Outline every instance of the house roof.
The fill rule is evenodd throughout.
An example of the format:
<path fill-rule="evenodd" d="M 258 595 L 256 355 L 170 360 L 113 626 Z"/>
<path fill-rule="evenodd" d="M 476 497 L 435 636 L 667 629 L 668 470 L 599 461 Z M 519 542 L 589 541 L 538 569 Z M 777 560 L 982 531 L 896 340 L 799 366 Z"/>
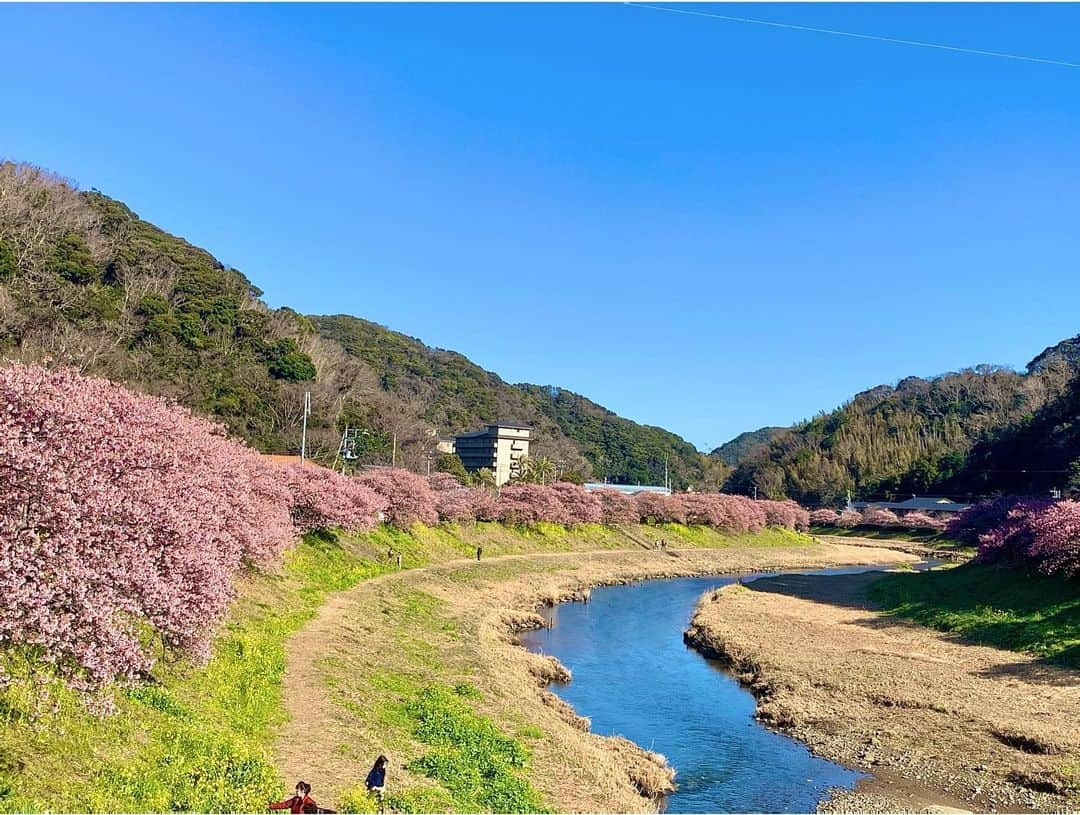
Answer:
<path fill-rule="evenodd" d="M 585 489 L 591 491 L 605 489 L 611 489 L 626 494 L 634 494 L 642 492 L 652 492 L 667 495 L 672 492 L 667 488 L 662 486 L 631 484 L 615 484 L 592 482 L 588 482 L 583 485 Z"/>
<path fill-rule="evenodd" d="M 943 497 L 924 497 L 912 496 L 911 498 L 901 502 L 875 501 L 853 502 L 852 506 L 857 509 L 861 509 L 873 507 L 894 510 L 915 510 L 945 512 L 961 512 L 967 509 L 970 505 L 956 502 L 951 499 Z"/>

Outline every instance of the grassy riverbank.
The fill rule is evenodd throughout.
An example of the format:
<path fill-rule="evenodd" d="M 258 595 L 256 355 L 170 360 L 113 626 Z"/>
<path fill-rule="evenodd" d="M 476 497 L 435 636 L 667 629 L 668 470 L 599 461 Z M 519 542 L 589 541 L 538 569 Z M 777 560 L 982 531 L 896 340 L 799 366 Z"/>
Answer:
<path fill-rule="evenodd" d="M 466 527 L 417 528 L 407 533 L 386 526 L 361 536 L 310 535 L 289 553 L 276 574 L 250 573 L 244 578 L 227 622 L 216 639 L 210 664 L 200 667 L 183 660 L 160 659 L 149 682 L 111 695 L 117 712 L 104 718 L 91 714 L 79 698 L 51 679 L 51 674 L 28 655 L 9 655 L 3 667 L 15 679 L 0 691 L 0 811 L 76 811 L 263 810 L 269 798 L 285 792 L 274 758 L 274 739 L 287 717 L 282 702 L 287 639 L 314 616 L 330 595 L 396 569 L 396 557 L 386 560 L 388 547 L 401 554 L 404 569 L 471 556 L 482 545 L 485 559 L 508 554 L 628 549 L 643 551 L 641 546 L 620 531 L 594 525 L 571 530 L 552 525 L 516 530 L 491 523 Z M 746 543 L 712 530 L 634 527 L 634 537 L 646 541 L 679 537 L 679 546 L 724 547 Z M 782 530 L 768 530 L 756 542 L 769 546 L 807 543 L 808 539 Z M 483 803 L 482 799 L 461 793 L 460 805 Z M 414 698 L 425 690 L 417 685 Z M 429 809 L 418 799 L 414 806 Z"/>
<path fill-rule="evenodd" d="M 1080 787 L 1080 741 L 1074 723 L 1080 719 L 1080 699 L 1075 692 L 1080 676 L 1075 669 L 1016 651 L 1038 651 L 1063 664 L 1075 640 L 1076 586 L 978 566 L 962 566 L 929 573 L 901 572 L 889 575 L 789 576 L 725 588 L 702 597 L 687 634 L 688 642 L 728 662 L 758 698 L 758 717 L 808 743 L 818 754 L 885 777 L 874 791 L 892 800 L 887 811 L 918 811 L 928 805 L 960 806 L 978 811 L 1053 810 L 1076 803 Z M 913 625 L 867 605 L 867 596 L 883 600 L 896 615 L 929 623 L 996 646 L 969 644 L 923 625 Z M 843 806 L 861 806 L 865 801 L 845 798 Z"/>
<path fill-rule="evenodd" d="M 288 777 L 317 777 L 331 804 L 346 811 L 371 808 L 361 784 L 373 756 L 383 753 L 391 757 L 391 806 L 398 811 L 476 811 L 499 799 L 505 812 L 530 810 L 650 812 L 657 806 L 653 795 L 667 784 L 670 773 L 644 751 L 624 741 L 598 737 L 583 730 L 583 720 L 543 688 L 548 681 L 562 676 L 560 665 L 516 646 L 511 631 L 541 622 L 532 611 L 539 605 L 581 595 L 590 587 L 649 578 L 746 571 L 798 569 L 852 563 L 908 561 L 912 556 L 888 550 L 828 545 L 777 546 L 777 535 L 765 534 L 756 545 L 647 550 L 545 552 L 439 565 L 368 581 L 339 596 L 291 641 L 286 707 L 295 713 L 279 739 L 279 766 Z M 480 737 L 505 745 L 498 772 L 458 773 L 476 764 L 467 758 Z M 431 702 L 452 707 L 432 726 L 421 716 Z M 316 742 L 303 741 L 305 731 L 321 734 Z"/>
<path fill-rule="evenodd" d="M 1042 575 L 1027 570 L 969 564 L 958 567 L 927 572 L 889 575 L 869 586 L 868 598 L 887 613 L 912 620 L 938 630 L 956 633 L 968 641 L 1035 655 L 1056 663 L 1080 669 L 1080 581 Z"/>

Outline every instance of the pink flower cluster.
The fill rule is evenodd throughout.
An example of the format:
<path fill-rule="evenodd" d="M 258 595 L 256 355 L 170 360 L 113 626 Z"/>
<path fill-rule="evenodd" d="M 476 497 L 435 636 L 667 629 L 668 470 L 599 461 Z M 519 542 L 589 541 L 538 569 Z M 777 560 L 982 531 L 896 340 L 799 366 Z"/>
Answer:
<path fill-rule="evenodd" d="M 901 516 L 887 509 L 869 508 L 862 512 L 846 509 L 840 513 L 832 509 L 824 508 L 815 510 L 810 513 L 810 523 L 815 526 L 831 526 L 849 528 L 864 526 L 903 528 L 914 530 L 943 531 L 946 522 L 922 512 L 910 512 Z"/>
<path fill-rule="evenodd" d="M 382 503 L 377 496 L 342 477 L 317 468 L 281 468 L 227 437 L 221 428 L 163 400 L 134 393 L 106 380 L 85 378 L 75 373 L 14 364 L 0 370 L 0 648 L 27 647 L 40 659 L 55 664 L 76 688 L 92 689 L 113 678 L 130 678 L 149 668 L 153 659 L 139 637 L 146 631 L 156 632 L 163 644 L 196 657 L 206 657 L 211 633 L 232 599 L 235 576 L 244 563 L 266 564 L 275 561 L 299 530 L 330 522 L 356 529 L 373 526 Z"/>
<path fill-rule="evenodd" d="M 386 500 L 385 521 L 401 528 L 407 528 L 415 523 L 436 524 L 439 519 L 435 492 L 427 479 L 408 470 L 388 468 L 379 468 L 366 471 L 358 475 L 355 480 L 376 493 Z"/>
<path fill-rule="evenodd" d="M 285 480 L 290 496 L 291 514 L 296 530 L 300 534 L 321 528 L 339 527 L 352 531 L 371 529 L 390 507 L 390 499 L 356 479 L 344 476 L 321 466 L 303 466 L 294 462 L 283 467 Z"/>
<path fill-rule="evenodd" d="M 1073 500 L 1055 501 L 1037 498 L 1005 497 L 977 503 L 948 525 L 947 531 L 958 539 L 978 546 L 978 560 L 985 563 L 1000 562 L 1030 565 L 1045 573 L 1075 577 L 1080 576 L 1080 501 Z"/>
<path fill-rule="evenodd" d="M 768 526 L 782 527 L 802 531 L 808 530 L 810 523 L 809 513 L 793 501 L 754 500 L 744 496 L 714 493 L 677 494 L 668 496 L 651 493 L 639 493 L 634 497 L 640 521 L 648 523 L 668 522 L 704 525 L 734 533 L 757 532 Z"/>
<path fill-rule="evenodd" d="M 436 510 L 440 520 L 459 523 L 480 520 L 495 520 L 514 525 L 525 525 L 546 522 L 570 526 L 589 523 L 601 523 L 611 525 L 641 523 L 682 523 L 708 526 L 736 533 L 760 531 L 767 526 L 780 526 L 800 530 L 809 529 L 809 513 L 792 501 L 756 501 L 743 496 L 720 494 L 683 494 L 667 495 L 650 492 L 628 495 L 613 489 L 587 490 L 573 483 L 559 482 L 551 485 L 529 484 L 513 484 L 502 487 L 497 494 L 485 489 L 463 487 L 451 476 L 437 473 L 428 479 L 436 498 Z"/>

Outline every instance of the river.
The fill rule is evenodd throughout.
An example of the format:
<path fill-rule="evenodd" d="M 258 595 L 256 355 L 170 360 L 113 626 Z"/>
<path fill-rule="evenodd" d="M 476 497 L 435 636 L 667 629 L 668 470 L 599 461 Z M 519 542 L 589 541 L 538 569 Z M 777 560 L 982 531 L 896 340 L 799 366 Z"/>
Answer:
<path fill-rule="evenodd" d="M 863 774 L 812 755 L 802 743 L 770 730 L 754 720 L 755 702 L 751 694 L 716 663 L 684 645 L 681 636 L 702 593 L 736 581 L 737 575 L 658 580 L 594 589 L 588 603 L 565 603 L 548 611 L 551 627 L 522 635 L 522 644 L 533 651 L 554 655 L 573 672 L 572 682 L 551 689 L 592 720 L 592 733 L 622 736 L 665 755 L 677 772 L 678 790 L 666 799 L 666 812 L 812 812 L 830 787 L 852 788 Z M 861 572 L 880 567 L 799 571 L 803 574 L 844 574 Z M 744 581 L 763 575 L 743 576 Z"/>

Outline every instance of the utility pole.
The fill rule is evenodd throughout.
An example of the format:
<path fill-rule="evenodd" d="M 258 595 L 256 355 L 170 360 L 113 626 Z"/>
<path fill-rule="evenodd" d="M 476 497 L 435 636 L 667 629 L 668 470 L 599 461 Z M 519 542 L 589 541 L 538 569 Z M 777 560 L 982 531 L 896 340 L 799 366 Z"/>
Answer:
<path fill-rule="evenodd" d="M 669 493 L 671 489 L 670 485 L 670 481 L 668 461 L 668 457 L 665 455 L 665 472 L 664 485 Z"/>
<path fill-rule="evenodd" d="M 301 464 L 305 463 L 306 455 L 306 433 L 308 416 L 310 415 L 310 392 L 305 390 L 303 407 L 302 428 L 301 460 Z"/>
<path fill-rule="evenodd" d="M 393 435 L 392 448 L 392 467 L 396 467 L 396 454 L 397 442 L 396 431 Z"/>

